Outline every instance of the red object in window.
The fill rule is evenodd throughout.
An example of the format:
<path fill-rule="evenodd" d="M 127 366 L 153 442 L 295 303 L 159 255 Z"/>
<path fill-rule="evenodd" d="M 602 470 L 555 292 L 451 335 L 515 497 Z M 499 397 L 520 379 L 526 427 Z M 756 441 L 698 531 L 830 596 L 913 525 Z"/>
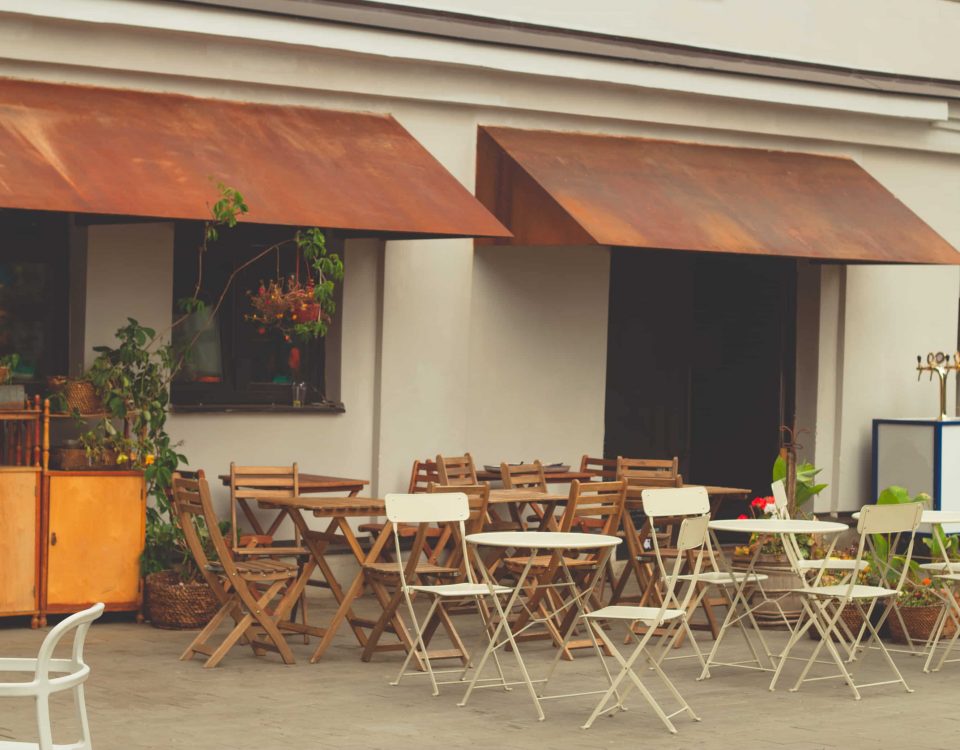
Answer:
<path fill-rule="evenodd" d="M 292 371 L 299 371 L 301 363 L 301 354 L 298 347 L 291 347 L 288 359 L 288 365 Z"/>

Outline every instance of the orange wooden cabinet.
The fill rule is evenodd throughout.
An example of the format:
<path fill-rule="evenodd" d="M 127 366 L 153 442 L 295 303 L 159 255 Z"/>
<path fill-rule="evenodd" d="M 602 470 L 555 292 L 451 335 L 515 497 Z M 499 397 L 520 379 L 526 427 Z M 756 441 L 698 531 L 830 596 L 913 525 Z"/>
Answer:
<path fill-rule="evenodd" d="M 44 543 L 42 570 L 41 623 L 47 613 L 65 613 L 78 611 L 97 602 L 104 602 L 109 611 L 140 611 L 142 603 L 140 559 L 144 546 L 146 514 L 145 481 L 141 471 L 50 471 L 45 474 Z"/>
<path fill-rule="evenodd" d="M 37 627 L 39 617 L 41 500 L 41 470 L 39 466 L 2 466 L 0 470 L 0 616 L 32 616 L 32 626 Z"/>

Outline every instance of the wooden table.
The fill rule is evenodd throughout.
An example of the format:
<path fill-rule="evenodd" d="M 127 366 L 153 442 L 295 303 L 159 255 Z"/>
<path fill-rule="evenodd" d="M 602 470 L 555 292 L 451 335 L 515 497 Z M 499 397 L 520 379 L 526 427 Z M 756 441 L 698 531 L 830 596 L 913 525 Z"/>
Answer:
<path fill-rule="evenodd" d="M 554 472 L 544 470 L 544 477 L 547 484 L 567 483 L 577 480 L 582 481 L 589 481 L 596 477 L 594 474 L 587 472 L 574 471 Z M 498 472 L 483 470 L 477 472 L 477 479 L 480 481 L 501 481 L 501 474 Z"/>
<path fill-rule="evenodd" d="M 365 486 L 369 484 L 369 480 L 343 478 L 316 474 L 299 473 L 299 486 L 301 494 L 334 493 L 343 493 L 354 497 L 361 492 Z M 221 474 L 219 477 L 224 486 L 230 487 L 230 474 Z"/>
<path fill-rule="evenodd" d="M 351 497 L 307 497 L 273 498 L 268 502 L 259 502 L 260 507 L 285 512 L 299 529 L 303 543 L 309 551 L 309 558 L 295 584 L 295 601 L 301 594 L 313 572 L 318 569 L 338 603 L 338 608 L 326 627 L 305 626 L 294 622 L 283 622 L 282 629 L 319 636 L 320 642 L 310 659 L 311 663 L 316 663 L 329 647 L 339 627 L 347 620 L 360 646 L 366 646 L 368 638 L 363 628 L 372 629 L 377 621 L 359 618 L 352 610 L 353 602 L 362 594 L 364 580 L 363 565 L 377 561 L 392 532 L 392 524 L 387 521 L 368 552 L 363 551 L 349 523 L 349 518 L 379 516 L 385 515 L 385 501 L 379 498 Z M 325 557 L 326 550 L 332 543 L 346 543 L 361 567 L 347 591 L 343 591 Z M 315 517 L 330 519 L 325 531 L 312 530 L 306 523 L 305 513 L 312 513 Z M 408 647 L 402 641 L 406 631 L 403 627 L 398 635 L 402 643 L 376 647 L 376 651 L 393 650 Z"/>

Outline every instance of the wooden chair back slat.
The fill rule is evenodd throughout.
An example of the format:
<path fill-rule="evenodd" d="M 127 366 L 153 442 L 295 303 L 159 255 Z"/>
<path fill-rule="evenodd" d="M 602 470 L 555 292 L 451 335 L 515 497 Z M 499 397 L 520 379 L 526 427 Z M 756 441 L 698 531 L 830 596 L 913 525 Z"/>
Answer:
<path fill-rule="evenodd" d="M 537 460 L 530 464 L 510 465 L 506 463 L 501 463 L 501 481 L 506 489 L 533 489 L 547 492 L 547 487 L 544 470 L 541 462 Z"/>
<path fill-rule="evenodd" d="M 593 457 L 584 454 L 581 459 L 580 468 L 580 473 L 589 473 L 595 478 L 601 481 L 613 481 L 617 480 L 617 459 L 612 459 Z"/>
<path fill-rule="evenodd" d="M 631 503 L 641 502 L 641 489 L 655 487 L 683 487 L 683 480 L 679 472 L 678 458 L 668 459 L 639 459 L 618 457 L 616 473 L 617 478 L 627 481 L 627 501 Z"/>
<path fill-rule="evenodd" d="M 470 454 L 466 453 L 465 455 L 456 457 L 445 457 L 439 454 L 436 459 L 438 476 L 441 484 L 447 486 L 470 485 L 478 485 L 478 480 L 475 465 Z"/>
<path fill-rule="evenodd" d="M 428 488 L 431 483 L 439 483 L 439 475 L 436 461 L 428 460 L 414 460 L 408 490 L 409 494 L 416 494 L 428 492 Z"/>
<path fill-rule="evenodd" d="M 249 500 L 268 500 L 272 498 L 294 497 L 300 495 L 299 471 L 297 463 L 287 466 L 239 466 L 231 461 L 230 468 L 231 539 L 234 551 L 241 547 L 238 517 L 238 508 L 241 510 L 255 533 L 272 537 L 284 517 L 283 511 L 279 513 L 265 533 L 247 502 Z M 300 545 L 299 529 L 294 529 L 294 545 Z"/>
<path fill-rule="evenodd" d="M 603 520 L 602 526 L 596 529 L 601 534 L 616 535 L 624 508 L 626 492 L 626 484 L 624 480 L 607 482 L 581 482 L 574 480 L 571 484 L 570 495 L 560 525 L 560 531 L 571 531 L 582 518 L 599 518 Z"/>

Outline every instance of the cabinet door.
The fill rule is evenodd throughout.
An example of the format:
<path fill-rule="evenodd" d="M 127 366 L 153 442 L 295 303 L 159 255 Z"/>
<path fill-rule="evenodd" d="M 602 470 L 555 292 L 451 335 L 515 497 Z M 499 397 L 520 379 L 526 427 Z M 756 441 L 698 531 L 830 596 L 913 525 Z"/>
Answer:
<path fill-rule="evenodd" d="M 37 610 L 38 547 L 39 525 L 39 490 L 40 474 L 37 468 L 0 468 L 0 614 L 31 613 Z"/>
<path fill-rule="evenodd" d="M 140 559 L 144 544 L 145 506 L 143 477 L 135 474 L 57 473 L 49 474 L 49 521 L 48 525 L 46 602 L 48 606 L 78 606 L 101 602 L 109 604 L 131 604 L 139 601 Z"/>

